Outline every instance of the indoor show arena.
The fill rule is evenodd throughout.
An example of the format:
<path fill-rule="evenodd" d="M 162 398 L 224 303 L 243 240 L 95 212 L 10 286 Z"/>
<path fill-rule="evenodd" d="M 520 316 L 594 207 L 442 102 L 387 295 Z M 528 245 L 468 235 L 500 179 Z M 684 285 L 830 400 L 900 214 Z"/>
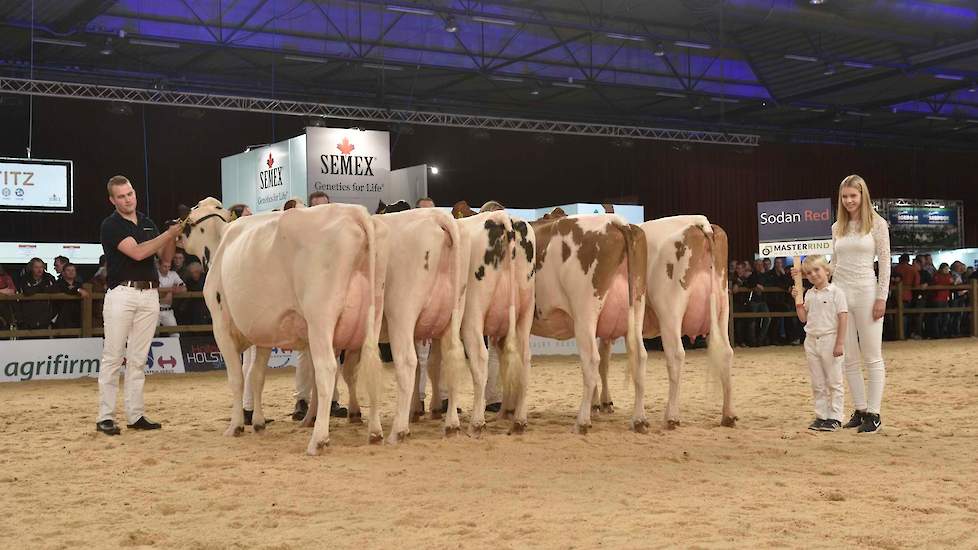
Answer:
<path fill-rule="evenodd" d="M 976 548 L 978 330 L 978 5 L 966 0 L 383 1 L 379 0 L 0 0 L 0 500 L 0 548 L 814 548 Z"/>

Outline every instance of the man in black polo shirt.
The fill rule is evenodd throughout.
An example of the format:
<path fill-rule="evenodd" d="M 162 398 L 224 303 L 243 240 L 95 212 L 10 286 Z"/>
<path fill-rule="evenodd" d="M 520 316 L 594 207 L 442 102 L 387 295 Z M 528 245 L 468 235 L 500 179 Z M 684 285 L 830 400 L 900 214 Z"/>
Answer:
<path fill-rule="evenodd" d="M 97 421 L 97 430 L 108 435 L 118 435 L 120 431 L 113 419 L 118 389 L 118 375 L 124 360 L 126 364 L 125 387 L 125 403 L 129 429 L 160 429 L 160 424 L 149 421 L 144 415 L 143 388 L 148 351 L 158 322 L 159 312 L 158 276 L 154 263 L 154 255 L 161 252 L 161 261 L 170 262 L 175 248 L 175 240 L 181 229 L 181 224 L 174 224 L 162 234 L 148 217 L 136 211 L 136 195 L 128 179 L 122 176 L 114 176 L 108 181 L 107 188 L 110 202 L 115 206 L 115 212 L 103 221 L 101 227 L 101 239 L 107 263 L 107 290 L 103 304 L 103 312 L 105 336 L 99 379 L 100 406 Z"/>

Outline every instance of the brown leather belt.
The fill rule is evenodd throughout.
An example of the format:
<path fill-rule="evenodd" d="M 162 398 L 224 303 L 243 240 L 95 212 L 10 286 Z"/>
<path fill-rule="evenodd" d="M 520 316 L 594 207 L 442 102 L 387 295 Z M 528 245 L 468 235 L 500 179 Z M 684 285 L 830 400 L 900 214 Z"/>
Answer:
<path fill-rule="evenodd" d="M 124 286 L 133 288 L 141 290 L 154 289 L 159 287 L 159 281 L 138 281 L 126 280 L 120 282 L 117 286 Z"/>

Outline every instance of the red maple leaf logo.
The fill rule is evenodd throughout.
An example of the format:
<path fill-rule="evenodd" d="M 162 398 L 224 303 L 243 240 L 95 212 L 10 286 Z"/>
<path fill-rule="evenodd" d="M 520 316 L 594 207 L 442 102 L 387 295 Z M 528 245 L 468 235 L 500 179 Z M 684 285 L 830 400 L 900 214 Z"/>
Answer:
<path fill-rule="evenodd" d="M 274 160 L 271 153 L 270 153 L 266 163 L 270 170 L 270 167 L 271 169 L 274 163 Z"/>
<path fill-rule="evenodd" d="M 337 149 L 342 153 L 340 154 L 349 155 L 356 147 L 350 143 L 347 137 L 344 137 L 342 143 L 336 145 Z"/>

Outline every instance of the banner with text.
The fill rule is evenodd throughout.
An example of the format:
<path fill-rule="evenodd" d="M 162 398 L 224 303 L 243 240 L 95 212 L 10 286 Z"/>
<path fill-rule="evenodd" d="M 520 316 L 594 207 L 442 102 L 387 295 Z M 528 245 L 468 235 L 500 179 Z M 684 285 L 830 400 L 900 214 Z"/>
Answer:
<path fill-rule="evenodd" d="M 800 200 L 761 202 L 757 204 L 758 216 L 758 237 L 760 256 L 805 256 L 811 254 L 831 254 L 832 199 L 804 199 Z"/>
<path fill-rule="evenodd" d="M 62 213 L 73 213 L 73 161 L 56 160 L 0 158 L 0 211 L 32 211 Z"/>
<path fill-rule="evenodd" d="M 357 204 L 365 206 L 371 214 L 375 212 L 389 179 L 390 165 L 390 152 L 389 133 L 381 131 L 365 131 L 353 129 L 307 127 L 306 131 L 307 171 L 307 192 L 320 191 L 327 193 L 333 202 Z"/>
<path fill-rule="evenodd" d="M 59 339 L 17 340 L 0 342 L 0 382 L 11 382 L 37 380 L 68 379 L 86 377 L 97 377 L 100 369 L 104 340 L 100 338 L 67 338 Z M 146 374 L 165 373 L 185 373 L 180 346 L 180 338 L 174 337 L 165 338 L 154 338 L 149 351 L 145 370 Z"/>
<path fill-rule="evenodd" d="M 192 372 L 218 370 L 225 370 L 226 366 L 223 357 L 212 335 L 191 336 L 185 335 L 180 340 L 183 364 L 187 372 Z M 292 350 L 273 348 L 272 354 L 269 360 L 269 367 L 278 368 L 297 365 L 296 353 Z"/>

